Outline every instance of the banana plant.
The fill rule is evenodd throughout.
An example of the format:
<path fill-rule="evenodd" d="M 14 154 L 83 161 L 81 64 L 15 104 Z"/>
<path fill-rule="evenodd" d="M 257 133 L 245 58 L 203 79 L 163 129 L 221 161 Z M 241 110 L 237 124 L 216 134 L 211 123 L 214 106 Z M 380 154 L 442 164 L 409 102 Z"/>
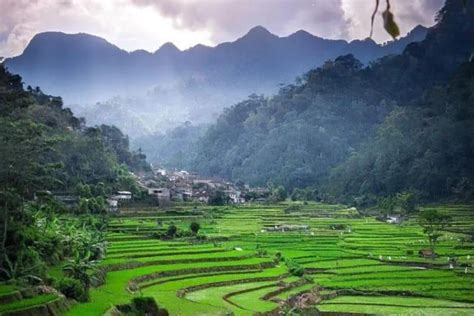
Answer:
<path fill-rule="evenodd" d="M 89 253 L 82 257 L 77 251 L 75 258 L 70 260 L 63 266 L 63 270 L 67 276 L 71 277 L 80 281 L 88 291 L 89 287 L 90 288 L 93 281 L 95 277 L 94 277 L 93 273 L 97 268 L 98 261 L 94 260 L 90 260 L 90 255 Z"/>

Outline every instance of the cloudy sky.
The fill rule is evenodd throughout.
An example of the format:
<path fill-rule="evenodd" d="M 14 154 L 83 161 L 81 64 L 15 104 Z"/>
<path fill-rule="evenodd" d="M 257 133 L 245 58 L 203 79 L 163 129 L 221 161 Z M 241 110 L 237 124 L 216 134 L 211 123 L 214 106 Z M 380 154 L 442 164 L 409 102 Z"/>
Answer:
<path fill-rule="evenodd" d="M 367 37 L 370 30 L 370 17 L 376 0 L 0 0 L 0 56 L 8 57 L 20 54 L 33 36 L 37 33 L 47 31 L 60 31 L 68 33 L 84 32 L 100 36 L 126 50 L 144 49 L 154 51 L 166 42 L 172 42 L 181 49 L 186 49 L 199 43 L 213 45 L 227 41 L 232 41 L 246 33 L 252 26 L 261 25 L 280 36 L 285 36 L 302 29 L 319 36 L 327 38 L 353 40 Z M 442 5 L 443 0 L 391 0 L 392 6 L 403 35 L 418 24 L 429 26 L 434 23 L 434 15 Z M 380 10 L 375 22 L 374 40 L 382 43 L 390 37 L 382 30 L 380 14 L 385 7 L 385 1 L 381 0 Z"/>

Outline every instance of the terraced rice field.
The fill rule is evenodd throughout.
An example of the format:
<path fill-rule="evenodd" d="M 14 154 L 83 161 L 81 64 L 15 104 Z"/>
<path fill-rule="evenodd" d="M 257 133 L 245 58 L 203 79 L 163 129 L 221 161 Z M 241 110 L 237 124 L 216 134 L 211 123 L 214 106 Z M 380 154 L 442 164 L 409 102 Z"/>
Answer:
<path fill-rule="evenodd" d="M 68 309 L 70 304 L 65 300 L 63 296 L 51 293 L 50 294 L 37 292 L 30 289 L 22 289 L 16 286 L 0 284 L 0 315 L 45 315 L 48 311 L 56 315 L 64 313 Z"/>
<path fill-rule="evenodd" d="M 108 236 L 109 244 L 107 257 L 101 264 L 108 272 L 106 285 L 92 289 L 90 303 L 74 305 L 68 315 L 103 315 L 114 305 L 128 303 L 133 296 L 151 296 L 172 315 L 222 315 L 226 314 L 245 315 L 268 312 L 278 308 L 280 302 L 308 292 L 312 293 L 313 303 L 320 311 L 348 313 L 440 315 L 474 315 L 474 245 L 466 235 L 474 225 L 474 206 L 436 206 L 454 216 L 455 223 L 444 236 L 437 247 L 438 259 L 419 258 L 418 251 L 427 247 L 426 238 L 414 220 L 398 225 L 383 223 L 369 217 L 362 217 L 341 205 L 309 204 L 296 211 L 284 211 L 288 205 L 205 208 L 175 212 L 136 213 L 112 218 Z M 182 230 L 187 230 L 191 221 L 198 221 L 202 228 L 199 234 L 207 236 L 207 241 L 199 242 L 192 238 L 163 241 L 149 237 L 153 232 L 164 231 L 172 223 Z M 274 261 L 276 253 L 281 253 L 286 262 L 290 259 L 305 269 L 305 276 L 301 278 L 290 274 L 285 261 Z M 287 232 L 265 230 L 279 224 L 299 224 L 310 225 L 307 230 Z M 457 257 L 457 263 L 450 269 L 447 257 Z M 332 229 L 333 224 L 344 224 L 344 229 Z"/>

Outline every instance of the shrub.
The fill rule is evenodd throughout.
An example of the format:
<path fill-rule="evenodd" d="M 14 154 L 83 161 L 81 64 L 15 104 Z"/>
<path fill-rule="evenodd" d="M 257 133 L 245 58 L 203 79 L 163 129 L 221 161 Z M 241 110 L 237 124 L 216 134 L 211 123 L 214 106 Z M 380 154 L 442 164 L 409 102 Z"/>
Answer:
<path fill-rule="evenodd" d="M 284 209 L 285 214 L 286 213 L 290 213 L 294 211 L 299 211 L 301 210 L 301 206 L 299 205 L 292 205 Z"/>
<path fill-rule="evenodd" d="M 289 273 L 290 273 L 295 276 L 302 277 L 304 274 L 304 268 L 302 267 L 296 262 L 292 260 L 288 260 L 288 258 L 285 262 L 287 266 Z"/>
<path fill-rule="evenodd" d="M 60 292 L 64 294 L 67 298 L 74 299 L 78 301 L 83 302 L 88 301 L 88 294 L 83 284 L 78 280 L 72 278 L 66 277 L 59 281 L 58 288 Z"/>
<path fill-rule="evenodd" d="M 347 227 L 347 225 L 343 224 L 332 224 L 328 227 L 331 229 L 336 230 L 345 230 Z"/>
<path fill-rule="evenodd" d="M 192 222 L 189 227 L 193 234 L 197 235 L 200 229 L 200 224 L 196 222 Z"/>
<path fill-rule="evenodd" d="M 257 248 L 256 252 L 256 256 L 259 257 L 267 257 L 268 255 L 268 253 L 266 249 L 261 248 Z"/>
<path fill-rule="evenodd" d="M 313 277 L 312 277 L 308 275 L 304 275 L 303 278 L 304 280 L 305 278 L 306 282 L 310 283 L 314 283 L 314 281 Z"/>
<path fill-rule="evenodd" d="M 166 233 L 168 237 L 173 238 L 176 236 L 178 228 L 177 230 L 177 227 L 173 224 L 169 226 L 167 230 L 167 233 Z"/>
<path fill-rule="evenodd" d="M 278 263 L 279 265 L 280 261 L 284 261 L 284 259 L 281 253 L 282 252 L 279 252 L 275 253 L 275 255 L 274 261 L 277 265 Z"/>
<path fill-rule="evenodd" d="M 412 250 L 407 250 L 406 253 L 408 255 L 413 255 L 414 253 L 414 251 Z"/>
<path fill-rule="evenodd" d="M 203 241 L 207 240 L 207 236 L 205 235 L 200 235 L 196 236 L 196 239 L 199 241 Z"/>
<path fill-rule="evenodd" d="M 119 311 L 127 315 L 133 315 L 140 316 L 145 315 L 168 316 L 169 314 L 166 309 L 160 307 L 152 297 L 137 297 L 132 299 L 132 302 L 129 304 L 124 304 L 116 306 Z"/>

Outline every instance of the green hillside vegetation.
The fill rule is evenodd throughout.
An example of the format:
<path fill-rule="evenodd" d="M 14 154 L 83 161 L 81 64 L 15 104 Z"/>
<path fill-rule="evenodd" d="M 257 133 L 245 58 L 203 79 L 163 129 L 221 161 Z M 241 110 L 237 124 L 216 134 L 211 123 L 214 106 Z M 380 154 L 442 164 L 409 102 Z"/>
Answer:
<path fill-rule="evenodd" d="M 81 119 L 75 117 L 69 109 L 63 108 L 61 98 L 46 95 L 38 88 L 24 90 L 20 77 L 9 73 L 4 67 L 0 66 L 0 273 L 0 280 L 23 284 L 46 284 L 58 286 L 74 286 L 74 281 L 54 280 L 49 278 L 48 271 L 51 266 L 69 259 L 73 260 L 68 275 L 79 281 L 76 299 L 87 299 L 88 277 L 88 265 L 103 256 L 105 239 L 101 233 L 105 228 L 106 218 L 91 216 L 103 214 L 106 210 L 105 197 L 117 190 L 139 191 L 129 170 L 140 171 L 150 169 L 143 154 L 130 152 L 128 146 L 128 139 L 114 126 L 87 127 Z M 79 205 L 69 208 L 52 199 L 48 191 L 77 195 L 80 199 Z M 61 214 L 77 214 L 75 219 L 64 222 Z M 51 296 L 43 296 L 44 301 Z M 81 265 L 82 273 L 77 269 Z"/>
<path fill-rule="evenodd" d="M 294 84 L 282 87 L 277 95 L 270 97 L 253 95 L 248 99 L 227 109 L 197 142 L 196 150 L 185 157 L 194 156 L 188 167 L 203 173 L 260 185 L 283 185 L 291 192 L 295 188 L 313 187 L 320 191 L 320 197 L 327 200 L 338 199 L 351 203 L 356 198 L 375 201 L 374 196 L 389 196 L 398 192 L 413 191 L 424 199 L 472 199 L 473 167 L 472 98 L 473 66 L 469 59 L 474 49 L 474 5 L 470 1 L 465 8 L 460 1 L 447 1 L 437 16 L 438 23 L 430 30 L 424 41 L 410 44 L 401 55 L 387 56 L 365 67 L 351 55 L 341 56 L 307 73 Z"/>
<path fill-rule="evenodd" d="M 365 200 L 375 196 L 386 196 L 409 190 L 417 192 L 420 197 L 429 200 L 452 197 L 464 200 L 472 200 L 474 196 L 474 110 L 474 62 L 462 65 L 447 85 L 435 88 L 427 92 L 414 106 L 397 108 L 389 115 L 378 129 L 375 137 L 365 144 L 345 162 L 332 171 L 328 183 L 332 194 L 336 196 L 356 196 Z"/>

